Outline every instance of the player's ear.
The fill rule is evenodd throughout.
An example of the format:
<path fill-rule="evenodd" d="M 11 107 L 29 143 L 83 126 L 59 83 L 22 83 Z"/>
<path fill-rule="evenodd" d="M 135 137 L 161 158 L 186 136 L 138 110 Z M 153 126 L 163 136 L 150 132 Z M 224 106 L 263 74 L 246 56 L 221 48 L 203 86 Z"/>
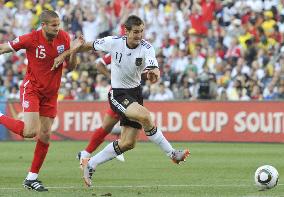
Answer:
<path fill-rule="evenodd" d="M 124 27 L 125 31 L 125 34 L 128 35 L 131 31 L 131 29 L 126 29 L 128 28 Z"/>
<path fill-rule="evenodd" d="M 47 24 L 45 22 L 41 22 L 41 27 L 43 27 Z"/>

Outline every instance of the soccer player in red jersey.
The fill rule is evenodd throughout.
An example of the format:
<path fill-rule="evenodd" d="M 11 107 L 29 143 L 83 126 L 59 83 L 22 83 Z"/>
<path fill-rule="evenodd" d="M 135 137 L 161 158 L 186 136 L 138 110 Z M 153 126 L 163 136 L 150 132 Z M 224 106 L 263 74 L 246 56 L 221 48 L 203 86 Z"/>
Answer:
<path fill-rule="evenodd" d="M 0 44 L 0 55 L 5 53 L 26 49 L 26 53 L 28 61 L 28 66 L 26 75 L 20 88 L 20 98 L 24 114 L 23 121 L 14 119 L 0 113 L 0 123 L 14 133 L 26 138 L 31 138 L 36 137 L 37 141 L 34 153 L 34 156 L 29 173 L 23 183 L 24 187 L 37 191 L 48 191 L 38 179 L 38 175 L 47 153 L 48 152 L 51 127 L 57 112 L 57 102 L 58 90 L 60 86 L 62 71 L 62 64 L 60 64 L 56 70 L 52 69 L 54 60 L 57 56 L 70 48 L 70 38 L 68 33 L 59 29 L 60 21 L 59 17 L 54 11 L 46 10 L 42 12 L 40 19 L 42 29 L 17 37 L 16 39 L 5 44 Z M 70 68 L 75 68 L 77 63 L 75 55 L 71 55 L 66 61 Z M 72 50 L 76 51 L 83 43 L 83 41 L 77 38 L 73 43 Z"/>

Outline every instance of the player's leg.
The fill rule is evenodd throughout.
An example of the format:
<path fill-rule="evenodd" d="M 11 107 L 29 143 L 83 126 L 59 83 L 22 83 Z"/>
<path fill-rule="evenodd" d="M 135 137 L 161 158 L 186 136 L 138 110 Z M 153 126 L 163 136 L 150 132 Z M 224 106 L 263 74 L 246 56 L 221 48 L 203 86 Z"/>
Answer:
<path fill-rule="evenodd" d="M 50 135 L 51 131 L 51 127 L 54 119 L 53 118 L 45 117 L 41 116 L 40 119 L 41 124 L 41 128 L 39 133 L 37 137 L 37 142 L 34 153 L 34 156 L 30 170 L 30 173 L 34 174 L 36 174 L 32 177 L 29 178 L 35 179 L 37 179 L 38 174 L 43 163 L 45 159 L 47 152 L 48 152 Z M 29 176 L 27 177 L 28 179 L 29 177 Z"/>
<path fill-rule="evenodd" d="M 0 114 L 0 124 L 4 125 L 5 127 L 14 133 L 27 138 L 33 138 L 39 131 L 40 126 L 39 117 L 39 99 L 27 82 L 20 88 L 20 98 L 23 109 L 24 116 L 23 117 L 23 121 L 12 118 L 9 117 L 1 113 Z"/>
<path fill-rule="evenodd" d="M 39 116 L 39 112 L 24 112 L 23 121 L 14 119 L 6 116 L 4 115 L 1 116 L 0 119 L 1 124 L 5 125 L 8 129 L 26 138 L 32 138 L 36 136 L 36 135 L 39 131 L 40 125 Z M 1 122 L 3 121 L 3 118 L 5 123 Z"/>
<path fill-rule="evenodd" d="M 130 90 L 117 90 L 109 92 L 109 96 L 110 104 L 112 109 L 119 114 L 120 118 L 120 124 L 122 127 L 122 133 L 120 141 L 115 141 L 107 145 L 104 149 L 94 156 L 88 161 L 85 160 L 83 163 L 83 177 L 85 182 L 87 186 L 91 186 L 91 179 L 93 172 L 97 166 L 106 162 L 112 159 L 118 155 L 120 155 L 124 152 L 134 148 L 137 137 L 139 131 L 143 126 L 137 122 L 132 121 L 128 119 L 125 115 L 125 110 L 131 103 L 136 102 L 137 98 L 136 98 L 139 93 L 139 88 L 135 88 Z"/>
<path fill-rule="evenodd" d="M 25 125 L 23 121 L 12 118 L 9 117 L 5 115 L 0 112 L 0 124 L 4 125 L 5 127 L 14 133 L 19 135 L 23 137 L 25 136 L 23 134 Z"/>
<path fill-rule="evenodd" d="M 24 184 L 30 187 L 29 189 L 32 189 L 38 191 L 48 191 L 42 184 L 38 179 L 38 175 L 44 161 L 48 152 L 50 135 L 51 131 L 51 127 L 54 119 L 52 118 L 40 116 L 41 128 L 37 136 L 37 141 L 36 146 L 34 151 L 34 155 L 30 169 L 30 170 L 24 182 Z"/>
<path fill-rule="evenodd" d="M 90 157 L 90 154 L 95 151 L 100 144 L 104 141 L 105 136 L 107 136 L 112 130 L 119 120 L 119 118 L 117 114 L 110 109 L 108 109 L 107 112 L 104 117 L 102 125 L 100 128 L 96 129 L 94 133 L 93 133 L 88 145 L 87 146 L 84 150 L 78 153 L 78 157 L 85 158 Z"/>
<path fill-rule="evenodd" d="M 39 116 L 40 124 L 40 128 L 37 134 L 37 141 L 36 146 L 34 151 L 34 155 L 31 166 L 30 170 L 24 182 L 24 186 L 37 191 L 48 191 L 43 185 L 41 181 L 38 180 L 38 175 L 44 161 L 48 152 L 51 129 L 54 119 L 56 115 L 57 107 L 57 95 L 55 95 L 47 99 L 46 98 L 42 98 L 39 109 L 40 117 Z"/>
<path fill-rule="evenodd" d="M 125 114 L 128 118 L 134 121 L 141 123 L 144 129 L 146 134 L 150 140 L 159 145 L 164 151 L 168 155 L 170 155 L 174 150 L 170 143 L 165 138 L 160 130 L 161 129 L 157 129 L 154 124 L 151 117 L 150 113 L 145 107 L 141 105 L 136 102 L 135 102 L 130 105 L 126 108 Z"/>
<path fill-rule="evenodd" d="M 32 138 L 36 136 L 39 132 L 40 128 L 40 123 L 39 112 L 24 112 L 23 118 L 24 124 L 23 136 L 27 138 Z"/>
<path fill-rule="evenodd" d="M 134 102 L 128 106 L 125 112 L 126 117 L 130 119 L 131 120 L 139 122 L 143 127 L 147 136 L 149 139 L 151 141 L 158 145 L 168 156 L 172 158 L 172 159 L 175 163 L 179 163 L 181 161 L 185 161 L 186 157 L 188 157 L 190 153 L 189 154 L 189 150 L 177 150 L 173 149 L 173 148 L 169 142 L 164 136 L 160 129 L 155 126 L 148 109 L 141 105 L 136 102 Z"/>
<path fill-rule="evenodd" d="M 104 149 L 94 156 L 89 160 L 89 164 L 94 168 L 96 168 L 96 166 L 101 164 L 107 161 L 112 159 L 118 155 L 122 154 L 122 153 L 132 149 L 134 148 L 136 140 L 136 138 L 139 132 L 139 130 L 131 127 L 123 126 L 122 129 L 123 131 L 121 136 L 121 140 L 119 140 L 109 143 Z"/>
<path fill-rule="evenodd" d="M 95 130 L 95 132 L 93 133 L 88 145 L 87 146 L 84 150 L 80 151 L 77 155 L 78 160 L 79 158 L 80 164 L 80 168 L 82 168 L 82 163 L 83 159 L 86 159 L 90 158 L 92 152 L 96 150 L 99 145 L 104 141 L 105 136 L 109 134 L 112 130 L 113 128 L 119 120 L 117 115 L 115 116 L 110 115 L 112 114 L 107 113 L 104 117 L 103 123 L 101 127 Z M 124 159 L 123 155 L 118 158 L 116 158 L 120 161 L 124 161 Z"/>
<path fill-rule="evenodd" d="M 107 145 L 104 149 L 92 157 L 88 160 L 83 160 L 83 177 L 85 182 L 87 186 L 91 186 L 91 180 L 93 173 L 98 165 L 100 165 L 106 162 L 111 160 L 124 152 L 134 148 L 137 137 L 139 131 L 138 129 L 126 126 L 122 126 L 122 131 L 121 140 L 112 142 Z"/>
<path fill-rule="evenodd" d="M 3 115 L 0 114 L 0 123 L 13 132 L 26 138 L 32 138 L 36 136 L 40 129 L 40 127 L 39 112 L 22 112 L 24 113 L 23 117 L 23 121 L 11 118 L 7 116 Z"/>

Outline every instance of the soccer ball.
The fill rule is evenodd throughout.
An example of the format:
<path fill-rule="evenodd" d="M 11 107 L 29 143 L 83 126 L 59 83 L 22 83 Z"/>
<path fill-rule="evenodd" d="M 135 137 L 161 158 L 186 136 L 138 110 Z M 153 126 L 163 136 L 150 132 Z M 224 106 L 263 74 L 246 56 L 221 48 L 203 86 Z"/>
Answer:
<path fill-rule="evenodd" d="M 279 176 L 279 174 L 277 170 L 273 166 L 269 165 L 263 165 L 256 170 L 255 175 L 255 183 L 257 187 L 261 190 L 270 189 L 276 186 L 278 182 Z"/>

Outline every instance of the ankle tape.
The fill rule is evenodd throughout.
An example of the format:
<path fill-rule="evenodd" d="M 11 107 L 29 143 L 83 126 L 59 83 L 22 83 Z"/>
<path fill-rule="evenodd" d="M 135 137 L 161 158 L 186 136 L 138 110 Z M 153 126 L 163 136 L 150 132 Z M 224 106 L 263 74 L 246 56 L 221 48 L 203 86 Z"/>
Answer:
<path fill-rule="evenodd" d="M 157 131 L 157 127 L 154 127 L 148 131 L 145 131 L 146 136 L 153 136 Z"/>
<path fill-rule="evenodd" d="M 123 153 L 120 148 L 118 144 L 118 141 L 114 141 L 113 143 L 113 147 L 117 155 L 121 155 Z"/>

